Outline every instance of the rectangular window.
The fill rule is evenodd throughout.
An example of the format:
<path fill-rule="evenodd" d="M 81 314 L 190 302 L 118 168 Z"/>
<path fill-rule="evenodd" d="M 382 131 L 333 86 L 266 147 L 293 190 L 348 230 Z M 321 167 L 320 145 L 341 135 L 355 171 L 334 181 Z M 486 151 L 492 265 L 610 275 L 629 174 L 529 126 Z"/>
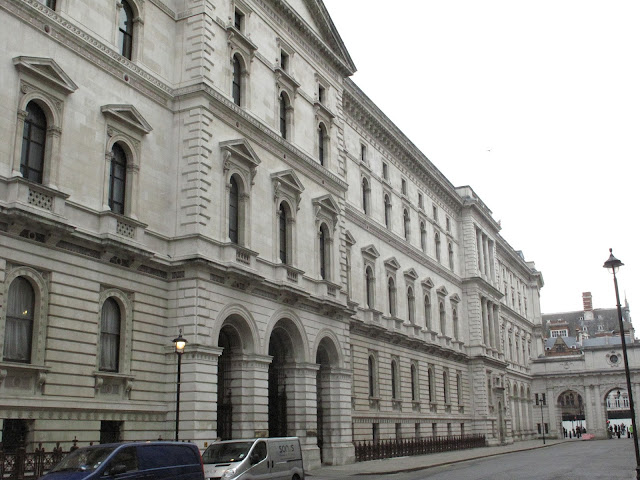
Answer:
<path fill-rule="evenodd" d="M 450 218 L 448 217 L 446 217 L 446 231 L 449 232 L 451 231 L 451 225 Z"/>
<path fill-rule="evenodd" d="M 433 218 L 436 222 L 438 219 L 438 210 L 436 205 L 433 205 L 432 208 L 433 216 Z"/>
<path fill-rule="evenodd" d="M 542 404 L 545 405 L 546 405 L 546 394 L 544 393 L 542 393 Z"/>
<path fill-rule="evenodd" d="M 38 0 L 39 2 L 40 3 L 53 10 L 55 10 L 56 6 L 56 0 Z"/>
<path fill-rule="evenodd" d="M 420 209 L 424 209 L 424 199 L 422 193 L 418 193 L 418 205 Z"/>
<path fill-rule="evenodd" d="M 402 179 L 401 182 L 401 191 L 403 195 L 407 195 L 407 183 L 405 179 Z"/>
<path fill-rule="evenodd" d="M 236 9 L 234 13 L 234 26 L 238 31 L 243 32 L 244 28 L 244 14 L 237 9 Z"/>
<path fill-rule="evenodd" d="M 366 152 L 367 154 L 367 147 L 363 144 L 361 144 L 360 156 L 360 160 L 363 162 L 366 162 L 367 157 Z"/>
<path fill-rule="evenodd" d="M 461 436 L 464 436 L 465 432 L 465 427 L 464 423 L 461 423 L 460 426 L 460 432 Z"/>
<path fill-rule="evenodd" d="M 451 423 L 447 423 L 447 436 L 452 436 L 452 425 Z"/>
<path fill-rule="evenodd" d="M 437 437 L 437 423 L 432 423 L 432 435 L 434 438 Z"/>
<path fill-rule="evenodd" d="M 288 72 L 289 68 L 289 56 L 285 51 L 281 50 L 280 57 L 280 65 L 281 69 L 287 72 Z"/>
<path fill-rule="evenodd" d="M 383 179 L 387 180 L 389 179 L 388 164 L 385 162 L 383 162 L 382 167 Z"/>
<path fill-rule="evenodd" d="M 396 440 L 401 440 L 402 438 L 402 434 L 401 423 L 397 423 L 396 422 L 395 427 Z"/>
<path fill-rule="evenodd" d="M 549 433 L 548 424 L 549 423 L 545 423 L 544 426 L 545 434 L 548 434 Z"/>
<path fill-rule="evenodd" d="M 112 443 L 116 443 L 122 441 L 122 426 L 123 422 L 119 421 L 110 421 L 102 420 L 100 427 L 100 444 Z"/>
<path fill-rule="evenodd" d="M 376 445 L 378 443 L 380 439 L 379 430 L 379 424 L 377 423 L 373 423 L 372 426 L 372 433 L 373 441 Z"/>
<path fill-rule="evenodd" d="M 543 433 L 541 431 L 541 424 L 539 423 L 537 423 L 537 430 L 538 434 L 539 434 Z"/>
<path fill-rule="evenodd" d="M 535 405 L 538 406 L 539 404 L 539 396 L 536 392 L 535 397 Z"/>
<path fill-rule="evenodd" d="M 415 439 L 420 439 L 421 437 L 420 427 L 420 423 L 415 423 L 414 427 L 414 431 Z"/>
<path fill-rule="evenodd" d="M 318 102 L 324 104 L 325 100 L 325 89 L 322 85 L 318 85 Z"/>

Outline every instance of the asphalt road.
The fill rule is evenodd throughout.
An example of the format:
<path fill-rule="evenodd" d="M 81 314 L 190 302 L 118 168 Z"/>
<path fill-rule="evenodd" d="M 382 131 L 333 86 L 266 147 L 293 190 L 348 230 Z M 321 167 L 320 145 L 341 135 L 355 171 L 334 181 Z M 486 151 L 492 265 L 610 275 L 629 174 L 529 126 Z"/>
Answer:
<path fill-rule="evenodd" d="M 566 442 L 552 447 L 512 453 L 446 465 L 413 472 L 378 475 L 358 475 L 349 477 L 355 480 L 475 480 L 616 480 L 620 479 L 629 480 L 635 477 L 635 455 L 632 441 L 627 439 L 615 440 L 586 441 Z M 321 480 L 321 477 L 314 477 L 315 480 Z"/>

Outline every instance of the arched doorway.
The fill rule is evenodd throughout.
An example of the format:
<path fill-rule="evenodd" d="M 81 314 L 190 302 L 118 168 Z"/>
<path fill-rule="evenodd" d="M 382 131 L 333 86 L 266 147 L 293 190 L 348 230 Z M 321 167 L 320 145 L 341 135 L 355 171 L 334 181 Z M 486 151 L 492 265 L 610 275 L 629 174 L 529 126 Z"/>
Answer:
<path fill-rule="evenodd" d="M 233 352 L 233 346 L 239 344 L 237 333 L 231 326 L 227 325 L 220 330 L 218 345 L 223 350 L 218 359 L 218 380 L 217 403 L 217 436 L 222 440 L 229 440 L 233 438 L 232 429 L 232 391 L 231 384 L 232 380 L 231 367 L 231 360 Z"/>
<path fill-rule="evenodd" d="M 605 400 L 607 423 L 607 430 L 610 426 L 614 436 L 617 436 L 617 432 L 620 431 L 621 436 L 626 437 L 628 433 L 627 429 L 631 424 L 631 416 L 628 393 L 626 388 L 614 388 L 606 394 Z"/>
<path fill-rule="evenodd" d="M 218 437 L 224 440 L 231 439 L 246 438 L 255 431 L 253 412 L 253 405 L 243 400 L 243 396 L 251 395 L 252 384 L 248 381 L 254 378 L 255 374 L 247 363 L 245 356 L 254 352 L 254 338 L 248 313 L 238 306 L 230 306 L 228 311 L 235 312 L 228 315 L 223 322 L 218 335 L 218 346 L 221 350 L 218 360 L 217 371 L 216 420 L 216 432 Z"/>
<path fill-rule="evenodd" d="M 316 362 L 319 366 L 316 376 L 317 422 L 317 444 L 320 451 L 320 459 L 321 463 L 331 463 L 331 459 L 327 453 L 328 447 L 332 445 L 331 436 L 332 401 L 331 376 L 331 368 L 337 365 L 337 360 L 338 356 L 336 347 L 333 341 L 329 337 L 324 337 L 319 344 L 316 355 Z"/>
<path fill-rule="evenodd" d="M 583 397 L 578 392 L 571 390 L 566 390 L 559 395 L 557 405 L 558 410 L 561 414 L 563 433 L 566 431 L 567 437 L 574 438 L 581 435 L 582 428 L 587 428 L 585 420 Z"/>

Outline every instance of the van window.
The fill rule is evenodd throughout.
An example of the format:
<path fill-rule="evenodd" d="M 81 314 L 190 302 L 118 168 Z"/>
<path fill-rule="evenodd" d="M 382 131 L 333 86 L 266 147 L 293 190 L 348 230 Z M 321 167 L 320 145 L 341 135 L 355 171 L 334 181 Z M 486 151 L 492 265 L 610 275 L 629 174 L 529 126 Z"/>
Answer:
<path fill-rule="evenodd" d="M 78 449 L 68 455 L 52 469 L 52 472 L 63 471 L 91 471 L 97 469 L 114 450 L 116 446 L 104 447 L 98 447 Z"/>
<path fill-rule="evenodd" d="M 261 441 L 257 443 L 253 449 L 251 463 L 257 463 L 261 461 L 266 458 L 267 452 L 267 447 L 265 442 Z"/>
<path fill-rule="evenodd" d="M 109 463 L 107 468 L 110 469 L 116 466 L 124 465 L 124 469 L 120 469 L 118 473 L 123 473 L 138 470 L 138 461 L 135 449 L 135 447 L 127 447 L 122 449 L 117 452 Z"/>
<path fill-rule="evenodd" d="M 205 464 L 228 463 L 242 461 L 247 455 L 251 447 L 254 443 L 253 441 L 245 441 L 241 442 L 215 443 L 210 445 L 204 453 L 202 457 Z"/>
<path fill-rule="evenodd" d="M 187 446 L 175 445 L 150 445 L 138 447 L 138 453 L 141 468 L 145 470 L 150 469 L 161 468 L 184 465 L 200 464 L 200 460 L 196 456 L 195 450 Z"/>

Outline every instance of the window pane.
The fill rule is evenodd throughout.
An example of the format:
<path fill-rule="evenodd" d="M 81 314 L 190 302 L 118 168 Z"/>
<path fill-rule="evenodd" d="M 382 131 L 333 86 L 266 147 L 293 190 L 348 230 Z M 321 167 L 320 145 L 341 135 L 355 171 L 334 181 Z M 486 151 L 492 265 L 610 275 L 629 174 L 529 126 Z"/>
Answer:
<path fill-rule="evenodd" d="M 25 363 L 29 363 L 31 359 L 31 350 L 32 336 L 35 302 L 35 293 L 29 281 L 22 277 L 18 277 L 11 284 L 8 295 L 6 325 L 5 324 L 4 360 Z"/>
<path fill-rule="evenodd" d="M 107 371 L 118 371 L 119 367 L 119 353 L 120 339 L 121 317 L 120 309 L 117 303 L 113 299 L 109 298 L 104 303 L 101 314 L 101 334 L 100 339 L 101 343 L 100 370 Z"/>
<path fill-rule="evenodd" d="M 232 176 L 230 183 L 229 213 L 229 237 L 232 242 L 238 244 L 238 219 L 239 193 L 238 186 L 236 181 Z"/>

